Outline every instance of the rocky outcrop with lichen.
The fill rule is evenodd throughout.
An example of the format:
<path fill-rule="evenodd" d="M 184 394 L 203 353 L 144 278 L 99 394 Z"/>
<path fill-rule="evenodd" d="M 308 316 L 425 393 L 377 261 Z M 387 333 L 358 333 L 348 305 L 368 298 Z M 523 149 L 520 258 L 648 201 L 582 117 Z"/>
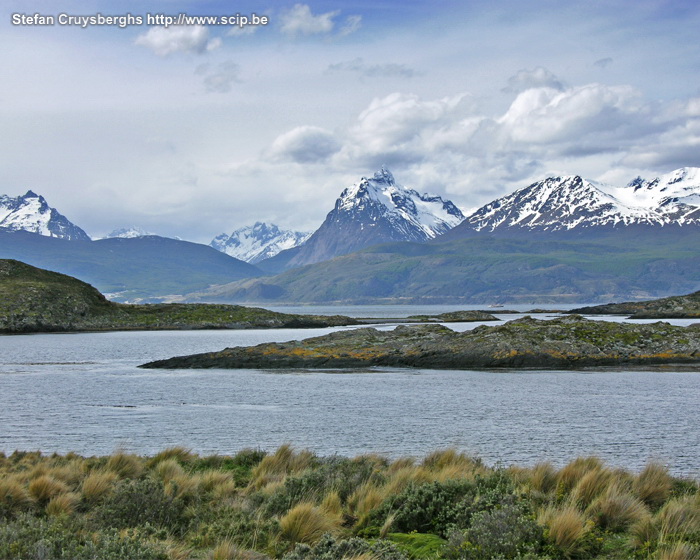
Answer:
<path fill-rule="evenodd" d="M 625 315 L 635 319 L 650 318 L 654 319 L 675 318 L 700 318 L 700 291 L 682 296 L 675 296 L 648 301 L 635 302 L 613 303 L 580 308 L 571 310 L 570 313 L 590 315 L 606 314 L 615 315 Z"/>
<path fill-rule="evenodd" d="M 575 368 L 593 366 L 628 366 L 646 364 L 685 363 L 700 364 L 700 326 L 677 327 L 661 322 L 653 324 L 626 324 L 587 320 L 573 315 L 551 320 L 539 320 L 526 317 L 497 326 L 480 326 L 471 331 L 458 333 L 440 325 L 399 326 L 394 331 L 382 331 L 372 328 L 348 330 L 301 341 L 262 344 L 257 346 L 229 348 L 221 351 L 173 358 L 149 363 L 141 367 L 156 368 L 350 368 L 378 366 L 431 368 L 439 369 L 506 368 Z"/>

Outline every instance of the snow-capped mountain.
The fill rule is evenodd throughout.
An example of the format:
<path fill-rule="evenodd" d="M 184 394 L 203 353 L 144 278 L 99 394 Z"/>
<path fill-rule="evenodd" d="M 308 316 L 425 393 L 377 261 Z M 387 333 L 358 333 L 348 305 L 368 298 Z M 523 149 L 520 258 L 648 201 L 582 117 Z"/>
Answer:
<path fill-rule="evenodd" d="M 622 188 L 586 180 L 578 176 L 552 177 L 536 183 L 489 203 L 468 216 L 454 233 L 471 231 L 488 232 L 501 232 L 514 229 L 537 231 L 566 231 L 605 227 L 619 227 L 635 225 L 656 226 L 677 226 L 700 225 L 700 168 L 683 168 L 649 181 L 638 178 Z"/>
<path fill-rule="evenodd" d="M 210 246 L 231 256 L 247 262 L 253 264 L 274 256 L 282 251 L 296 247 L 308 239 L 311 233 L 286 230 L 282 230 L 276 225 L 257 222 L 252 226 L 247 226 L 236 230 L 229 235 L 223 233 L 217 236 L 211 241 Z"/>
<path fill-rule="evenodd" d="M 450 201 L 445 201 L 441 197 L 425 194 L 404 187 L 397 183 L 390 171 L 383 167 L 370 178 L 363 177 L 359 182 L 344 190 L 321 226 L 298 250 L 297 254 L 289 260 L 290 267 L 315 263 L 380 243 L 406 241 L 423 242 L 441 235 L 457 225 L 465 218 L 462 212 Z"/>
<path fill-rule="evenodd" d="M 0 228 L 15 231 L 25 231 L 39 234 L 44 236 L 75 240 L 89 241 L 90 237 L 80 228 L 71 222 L 55 209 L 50 207 L 43 197 L 30 190 L 24 195 L 13 198 L 6 195 L 0 195 Z"/>
<path fill-rule="evenodd" d="M 135 226 L 127 228 L 119 228 L 114 230 L 105 236 L 104 238 L 135 238 L 153 235 L 157 235 L 157 234 L 143 230 L 142 228 Z"/>

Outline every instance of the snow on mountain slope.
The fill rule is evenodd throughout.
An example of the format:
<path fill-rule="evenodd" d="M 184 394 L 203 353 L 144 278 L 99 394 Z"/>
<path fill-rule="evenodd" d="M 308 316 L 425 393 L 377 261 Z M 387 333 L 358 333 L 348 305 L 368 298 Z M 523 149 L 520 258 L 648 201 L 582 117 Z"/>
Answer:
<path fill-rule="evenodd" d="M 74 240 L 82 240 L 87 241 L 91 238 L 80 228 L 72 223 L 55 209 L 50 207 L 44 198 L 30 190 L 24 195 L 13 198 L 6 195 L 0 195 L 0 228 L 16 231 L 21 230 L 46 236 Z"/>
<path fill-rule="evenodd" d="M 441 197 L 421 194 L 414 190 L 406 188 L 397 183 L 390 171 L 383 167 L 370 178 L 363 177 L 359 182 L 344 190 L 321 226 L 299 249 L 297 254 L 289 261 L 289 266 L 298 266 L 322 261 L 381 243 L 406 241 L 423 242 L 449 231 L 464 219 L 462 212 L 450 201 L 445 201 Z"/>
<path fill-rule="evenodd" d="M 421 195 L 417 191 L 398 185 L 390 171 L 384 167 L 370 179 L 363 177 L 361 181 L 349 188 L 345 189 L 337 201 L 333 213 L 336 220 L 343 219 L 344 215 L 352 215 L 361 225 L 368 217 L 371 222 L 376 222 L 378 218 L 375 213 L 391 222 L 397 229 L 403 231 L 409 240 L 424 241 L 435 237 L 458 225 L 465 218 L 460 210 L 450 201 L 443 201 L 440 196 Z"/>
<path fill-rule="evenodd" d="M 558 231 L 599 227 L 617 227 L 631 225 L 663 226 L 668 225 L 700 225 L 700 168 L 683 168 L 650 181 L 637 178 L 624 187 L 616 187 L 583 179 L 578 176 L 552 177 L 536 183 L 489 203 L 468 216 L 459 229 L 488 232 L 516 228 L 541 231 Z"/>
<path fill-rule="evenodd" d="M 210 246 L 233 257 L 253 264 L 273 256 L 284 250 L 293 248 L 301 244 L 309 238 L 310 233 L 287 230 L 282 230 L 276 225 L 257 222 L 252 226 L 248 226 L 238 229 L 229 235 L 222 233 L 211 241 Z"/>
<path fill-rule="evenodd" d="M 143 230 L 142 228 L 135 226 L 127 228 L 119 228 L 114 230 L 105 236 L 104 238 L 135 238 L 153 235 L 157 235 L 157 234 Z"/>

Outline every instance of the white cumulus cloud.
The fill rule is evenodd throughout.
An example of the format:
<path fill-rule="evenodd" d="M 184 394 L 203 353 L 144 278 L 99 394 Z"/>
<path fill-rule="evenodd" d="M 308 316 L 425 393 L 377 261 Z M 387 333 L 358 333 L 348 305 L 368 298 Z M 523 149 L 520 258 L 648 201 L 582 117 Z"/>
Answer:
<path fill-rule="evenodd" d="M 299 126 L 277 137 L 272 146 L 272 154 L 275 158 L 290 160 L 299 163 L 314 163 L 326 160 L 340 149 L 340 143 L 331 132 L 321 128 L 312 126 Z"/>
<path fill-rule="evenodd" d="M 336 10 L 319 14 L 314 14 L 309 5 L 299 3 L 294 5 L 291 9 L 283 13 L 281 17 L 281 32 L 291 37 L 316 35 L 319 34 L 327 35 L 332 33 L 336 26 L 335 18 L 340 15 L 340 10 Z M 361 15 L 351 15 L 346 18 L 344 23 L 336 33 L 340 36 L 348 35 L 356 31 L 360 28 L 362 19 Z"/>
<path fill-rule="evenodd" d="M 146 32 L 138 36 L 135 41 L 136 45 L 147 47 L 160 56 L 165 56 L 179 52 L 187 52 L 201 54 L 221 47 L 221 38 L 210 39 L 208 27 L 199 25 L 189 26 L 152 27 Z"/>

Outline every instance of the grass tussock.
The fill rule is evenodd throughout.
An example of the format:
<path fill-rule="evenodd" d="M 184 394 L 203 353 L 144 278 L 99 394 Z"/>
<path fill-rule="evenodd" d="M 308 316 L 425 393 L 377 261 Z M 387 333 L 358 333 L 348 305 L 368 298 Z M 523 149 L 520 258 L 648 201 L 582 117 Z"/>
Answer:
<path fill-rule="evenodd" d="M 591 505 L 595 499 L 603 493 L 607 489 L 613 478 L 611 471 L 603 468 L 594 468 L 586 472 L 574 485 L 570 493 L 570 499 L 579 505 L 583 510 Z"/>
<path fill-rule="evenodd" d="M 612 485 L 607 488 L 606 492 L 598 497 L 590 506 L 589 513 L 601 529 L 619 533 L 650 516 L 649 509 L 640 499 L 625 491 L 619 485 Z"/>
<path fill-rule="evenodd" d="M 562 507 L 546 509 L 540 517 L 540 522 L 545 525 L 548 531 L 548 537 L 554 545 L 565 558 L 571 558 L 580 554 L 585 549 L 584 538 L 592 528 L 592 524 L 588 520 L 584 514 L 580 512 L 576 506 L 572 505 L 566 505 Z"/>
<path fill-rule="evenodd" d="M 299 503 L 280 519 L 280 537 L 285 540 L 293 544 L 297 543 L 312 544 L 318 542 L 323 535 L 327 533 L 336 533 L 340 529 L 339 525 L 334 519 L 327 516 L 321 508 L 317 507 L 311 503 Z"/>
<path fill-rule="evenodd" d="M 80 501 L 80 498 L 79 494 L 72 492 L 68 492 L 68 493 L 57 495 L 49 501 L 46 507 L 46 513 L 51 516 L 59 516 L 64 515 L 68 516 L 73 514 Z"/>
<path fill-rule="evenodd" d="M 34 501 L 41 505 L 45 505 L 53 498 L 61 494 L 67 493 L 69 491 L 69 487 L 63 482 L 47 475 L 43 475 L 33 479 L 29 484 L 28 489 L 29 494 Z"/>
<path fill-rule="evenodd" d="M 665 546 L 659 549 L 655 557 L 656 560 L 700 560 L 700 549 L 696 546 L 694 546 L 688 543 L 680 542 L 669 546 Z"/>
<path fill-rule="evenodd" d="M 557 477 L 557 491 L 559 495 L 569 494 L 576 484 L 588 473 L 592 471 L 596 472 L 603 469 L 603 462 L 597 457 L 593 457 L 576 458 L 560 470 Z"/>
<path fill-rule="evenodd" d="M 665 466 L 657 462 L 650 462 L 645 467 L 634 480 L 632 484 L 633 492 L 643 501 L 653 509 L 659 508 L 669 497 L 671 493 L 673 482 L 672 477 L 669 475 L 668 470 Z"/>
<path fill-rule="evenodd" d="M 44 557 L 157 560 L 205 560 L 209 559 L 262 560 L 478 560 L 482 558 L 636 560 L 695 558 L 700 541 L 700 487 L 696 481 L 672 477 L 664 467 L 651 463 L 639 475 L 606 467 L 598 458 L 578 458 L 559 470 L 546 462 L 530 467 L 493 468 L 453 449 L 437 451 L 420 460 L 407 458 L 391 461 L 381 455 L 321 458 L 285 445 L 272 454 L 249 449 L 232 456 L 200 457 L 183 448 L 171 448 L 149 459 L 119 452 L 107 457 L 45 456 L 37 452 L 0 455 L 0 558 L 10 560 Z"/>
<path fill-rule="evenodd" d="M 696 534 L 700 537 L 700 509 L 694 499 L 689 497 L 675 498 L 668 501 L 658 513 L 660 532 L 660 541 L 665 542 L 681 539 Z"/>
<path fill-rule="evenodd" d="M 250 486 L 255 489 L 259 489 L 273 482 L 278 482 L 284 479 L 288 475 L 298 473 L 310 467 L 315 463 L 316 459 L 315 455 L 309 451 L 296 452 L 288 443 L 280 447 L 274 454 L 265 456 L 257 465 L 253 470 Z"/>
<path fill-rule="evenodd" d="M 129 478 L 133 479 L 139 477 L 143 470 L 144 466 L 142 460 L 137 456 L 120 451 L 110 456 L 105 466 L 105 469 L 116 474 L 121 478 L 125 479 Z"/>
<path fill-rule="evenodd" d="M 81 490 L 84 500 L 91 504 L 95 504 L 110 493 L 113 489 L 118 477 L 116 473 L 105 471 L 93 471 L 83 479 Z"/>

